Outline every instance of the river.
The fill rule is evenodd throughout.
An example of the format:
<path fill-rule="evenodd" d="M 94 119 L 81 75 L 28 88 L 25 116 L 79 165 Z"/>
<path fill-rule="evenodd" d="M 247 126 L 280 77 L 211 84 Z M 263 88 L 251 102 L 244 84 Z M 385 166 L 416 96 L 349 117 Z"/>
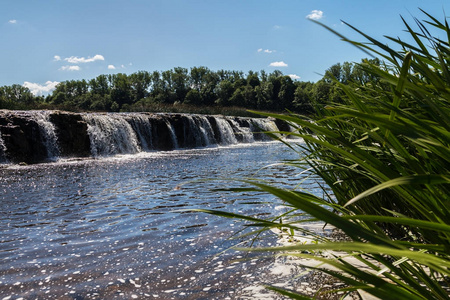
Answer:
<path fill-rule="evenodd" d="M 293 186 L 300 181 L 299 170 L 277 164 L 283 160 L 297 158 L 297 154 L 280 142 L 258 142 L 256 143 L 185 150 L 144 152 L 132 155 L 118 155 L 110 157 L 60 160 L 56 162 L 26 166 L 14 165 L 0 165 L 0 299 L 131 299 L 135 298 L 184 299 L 234 299 L 246 296 L 255 298 L 252 287 L 273 283 L 274 277 L 269 276 L 272 259 L 229 249 L 249 238 L 237 238 L 245 228 L 244 222 L 190 211 L 199 208 L 215 209 L 264 217 L 280 213 L 284 206 L 271 195 L 222 191 L 216 189 L 239 186 L 238 182 L 220 180 L 226 178 L 258 178 Z M 268 233 L 255 244 L 274 245 L 277 241 L 277 235 Z"/>

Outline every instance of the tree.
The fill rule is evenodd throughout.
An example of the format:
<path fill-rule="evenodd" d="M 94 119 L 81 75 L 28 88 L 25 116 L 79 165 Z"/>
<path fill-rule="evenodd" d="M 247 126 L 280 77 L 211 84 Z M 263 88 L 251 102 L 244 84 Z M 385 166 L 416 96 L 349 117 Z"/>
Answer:
<path fill-rule="evenodd" d="M 130 83 L 126 74 L 120 73 L 116 74 L 111 76 L 112 83 L 111 96 L 111 101 L 116 102 L 120 109 L 124 104 L 131 104 L 131 88 Z"/>
<path fill-rule="evenodd" d="M 249 71 L 248 75 L 247 76 L 247 84 L 249 85 L 253 88 L 260 85 L 260 81 L 257 72 Z"/>
<path fill-rule="evenodd" d="M 97 94 L 101 96 L 104 96 L 110 93 L 110 87 L 108 81 L 108 77 L 105 75 L 100 75 L 95 78 L 90 80 L 89 83 L 90 90 L 91 94 Z"/>
<path fill-rule="evenodd" d="M 173 81 L 172 74 L 173 74 L 171 70 L 167 70 L 169 71 L 164 71 L 161 73 L 162 79 L 161 84 L 162 82 L 162 91 L 161 98 L 162 102 L 173 104 L 174 103 L 176 98 L 175 91 L 173 87 Z"/>
<path fill-rule="evenodd" d="M 214 104 L 217 99 L 216 88 L 217 86 L 220 81 L 219 76 L 214 72 L 209 71 L 211 72 L 206 73 L 203 79 L 203 84 L 200 91 L 201 96 L 202 100 L 202 104 L 207 105 L 214 105 Z"/>
<path fill-rule="evenodd" d="M 183 103 L 193 105 L 200 105 L 201 103 L 201 97 L 199 92 L 195 89 L 191 89 L 187 94 Z"/>
<path fill-rule="evenodd" d="M 353 64 L 348 62 L 344 62 L 341 67 L 341 76 L 340 80 L 343 84 L 347 84 L 351 82 L 353 80 L 352 76 L 353 68 Z"/>
<path fill-rule="evenodd" d="M 294 96 L 296 88 L 290 76 L 282 76 L 280 78 L 279 76 L 280 85 L 280 89 L 278 95 L 279 102 L 277 106 L 279 110 L 284 110 L 293 108 L 292 107 L 292 103 L 294 99 Z"/>
<path fill-rule="evenodd" d="M 230 103 L 232 106 L 236 106 L 245 107 L 245 102 L 244 93 L 242 88 L 237 88 L 239 89 L 234 90 L 233 94 L 230 99 Z"/>
<path fill-rule="evenodd" d="M 206 75 L 211 71 L 206 67 L 200 66 L 202 67 L 195 67 L 191 68 L 190 73 L 190 81 L 189 83 L 191 88 L 196 89 L 200 92 L 201 89 L 204 84 L 204 82 Z"/>
<path fill-rule="evenodd" d="M 273 108 L 274 91 L 273 93 L 274 88 L 273 83 L 270 81 L 264 81 L 266 82 L 262 82 L 260 86 L 255 89 L 256 93 L 257 101 L 257 108 L 260 109 L 265 110 L 269 110 L 272 106 Z"/>
<path fill-rule="evenodd" d="M 324 104 L 328 102 L 329 98 L 331 84 L 323 79 L 322 79 L 317 82 L 313 85 L 311 96 L 312 94 L 312 102 L 316 111 L 324 106 Z"/>
<path fill-rule="evenodd" d="M 230 105 L 230 99 L 233 94 L 234 90 L 233 84 L 228 80 L 224 80 L 219 83 L 216 91 L 217 97 L 216 104 L 223 106 L 227 106 Z"/>
<path fill-rule="evenodd" d="M 243 91 L 244 103 L 241 104 L 241 106 L 243 106 L 247 108 L 256 108 L 257 106 L 257 94 L 254 87 L 250 85 L 248 85 L 243 88 L 241 88 Z"/>
<path fill-rule="evenodd" d="M 12 84 L 14 85 L 0 87 L 0 97 L 3 98 L 3 101 L 8 102 L 19 104 L 31 104 L 34 102 L 35 98 L 29 89 L 29 88 L 23 86 L 18 84 Z"/>
<path fill-rule="evenodd" d="M 311 113 L 314 111 L 313 110 L 311 102 L 312 93 L 312 89 L 314 85 L 310 82 L 300 82 L 302 83 L 298 83 L 295 91 L 294 96 L 293 107 L 295 111 L 298 111 L 302 113 Z"/>
<path fill-rule="evenodd" d="M 326 70 L 325 75 L 323 78 L 326 82 L 330 83 L 334 80 L 341 81 L 341 67 L 340 63 L 336 63 Z"/>
<path fill-rule="evenodd" d="M 150 97 L 156 100 L 157 102 L 159 99 L 159 95 L 161 95 L 163 91 L 162 81 L 160 75 L 161 77 L 160 73 L 161 72 L 155 71 L 151 74 L 150 78 L 151 82 L 150 93 Z"/>
<path fill-rule="evenodd" d="M 189 90 L 188 85 L 189 80 L 188 71 L 186 68 L 177 67 L 173 69 L 172 76 L 173 87 L 175 95 L 175 101 L 183 102 L 185 99 L 187 95 Z"/>
<path fill-rule="evenodd" d="M 132 99 L 131 102 L 134 103 L 148 96 L 148 89 L 151 83 L 151 76 L 149 72 L 145 71 L 139 71 L 136 73 L 134 73 L 129 76 L 129 79 L 131 91 L 130 91 Z"/>

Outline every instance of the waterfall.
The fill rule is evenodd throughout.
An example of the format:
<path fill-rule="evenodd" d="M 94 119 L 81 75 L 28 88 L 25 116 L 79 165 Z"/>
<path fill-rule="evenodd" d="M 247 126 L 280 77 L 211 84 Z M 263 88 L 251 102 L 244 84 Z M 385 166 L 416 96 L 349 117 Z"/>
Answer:
<path fill-rule="evenodd" d="M 165 122 L 169 131 L 172 141 L 173 144 L 175 149 L 178 149 L 179 147 L 176 134 L 175 135 L 175 130 L 173 126 L 170 121 L 171 120 L 165 119 Z"/>
<path fill-rule="evenodd" d="M 278 127 L 277 126 L 273 120 L 267 119 L 251 119 L 250 122 L 250 128 L 254 135 L 257 136 L 259 140 L 270 140 L 270 137 L 265 134 L 263 133 L 267 131 L 270 132 L 274 132 L 279 131 Z"/>
<path fill-rule="evenodd" d="M 1 132 L 0 133 L 0 163 L 4 163 L 7 162 L 6 155 L 6 148 L 4 140 L 3 140 Z"/>
<path fill-rule="evenodd" d="M 217 125 L 220 137 L 220 144 L 225 145 L 236 144 L 237 142 L 233 129 L 230 124 L 227 120 L 221 117 L 214 117 L 215 120 Z"/>
<path fill-rule="evenodd" d="M 83 119 L 88 123 L 88 132 L 91 144 L 91 152 L 94 157 L 106 155 L 123 154 L 131 154 L 139 152 L 141 150 L 138 144 L 138 140 L 135 132 L 131 126 L 121 114 L 84 114 Z"/>
<path fill-rule="evenodd" d="M 153 136 L 152 131 L 151 121 L 148 115 L 138 114 L 127 114 L 126 117 L 128 122 L 136 134 L 140 146 L 143 151 L 148 151 L 154 149 L 152 140 Z"/>
<path fill-rule="evenodd" d="M 205 146 L 204 140 L 204 136 L 198 125 L 196 123 L 193 117 L 194 116 L 187 115 L 185 116 L 184 116 L 187 123 L 184 127 L 184 139 L 185 147 L 200 147 Z"/>
<path fill-rule="evenodd" d="M 254 139 L 253 134 L 249 127 L 241 126 L 240 125 L 238 122 L 232 119 L 228 119 L 228 120 L 232 125 L 232 127 L 235 133 L 235 136 L 237 136 L 239 140 L 239 142 L 245 143 L 249 143 L 254 142 Z"/>
<path fill-rule="evenodd" d="M 0 162 L 27 163 L 33 163 L 42 162 L 60 157 L 95 157 L 122 154 L 133 154 L 143 151 L 163 151 L 184 148 L 190 148 L 220 145 L 231 145 L 239 143 L 248 143 L 269 139 L 261 131 L 278 131 L 275 121 L 268 119 L 180 114 L 124 113 L 73 113 L 58 111 L 14 111 L 0 110 Z"/>
<path fill-rule="evenodd" d="M 184 130 L 183 135 L 184 147 L 203 147 L 217 144 L 217 143 L 214 137 L 214 133 L 210 123 L 206 117 L 198 115 L 183 115 L 182 118 L 185 122 Z"/>
<path fill-rule="evenodd" d="M 55 132 L 55 127 L 53 123 L 49 119 L 50 111 L 33 111 L 30 117 L 38 124 L 40 133 L 42 138 L 42 142 L 46 149 L 47 153 L 47 158 L 53 160 L 59 158 L 59 152 L 56 133 Z"/>
<path fill-rule="evenodd" d="M 202 133 L 205 144 L 205 146 L 208 146 L 217 144 L 217 143 L 214 137 L 214 133 L 211 125 L 208 119 L 204 116 L 198 115 L 196 119 L 197 120 L 198 120 L 197 124 L 199 128 Z"/>

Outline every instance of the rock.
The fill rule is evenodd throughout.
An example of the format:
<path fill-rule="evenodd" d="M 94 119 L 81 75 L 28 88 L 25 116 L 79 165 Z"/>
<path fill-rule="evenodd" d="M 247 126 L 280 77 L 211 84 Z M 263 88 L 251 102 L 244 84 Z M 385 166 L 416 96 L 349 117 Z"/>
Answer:
<path fill-rule="evenodd" d="M 169 120 L 167 120 L 162 116 L 155 116 L 152 120 L 152 127 L 153 145 L 156 150 L 171 150 L 177 147 L 173 139 L 174 132 L 171 132 L 170 124 Z"/>
<path fill-rule="evenodd" d="M 7 161 L 14 163 L 23 162 L 29 164 L 54 160 L 60 157 L 87 157 L 99 155 L 133 154 L 141 151 L 158 150 L 172 150 L 178 148 L 193 148 L 214 145 L 229 145 L 238 142 L 252 142 L 256 140 L 266 140 L 264 134 L 259 132 L 258 128 L 272 128 L 273 120 L 232 117 L 192 115 L 186 114 L 116 113 L 111 114 L 105 113 L 75 113 L 59 111 L 16 111 L 0 110 L 0 163 Z"/>
<path fill-rule="evenodd" d="M 13 114 L 7 111 L 0 111 L 0 129 L 6 150 L 5 155 L 8 160 L 14 163 L 18 163 L 23 162 L 28 164 L 46 161 L 48 158 L 47 148 L 44 142 L 44 138 L 40 130 L 38 123 L 27 115 L 19 115 Z"/>
<path fill-rule="evenodd" d="M 49 118 L 55 127 L 55 131 L 61 156 L 66 157 L 86 157 L 91 155 L 89 134 L 87 132 L 87 123 L 83 120 L 81 115 L 73 113 L 56 111 L 50 114 Z"/>

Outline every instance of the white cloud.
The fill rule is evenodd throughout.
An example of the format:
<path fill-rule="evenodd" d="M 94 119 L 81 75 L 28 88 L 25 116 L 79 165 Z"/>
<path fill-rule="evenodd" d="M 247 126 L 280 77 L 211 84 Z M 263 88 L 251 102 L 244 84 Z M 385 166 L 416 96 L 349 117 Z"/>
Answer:
<path fill-rule="evenodd" d="M 9 20 L 8 23 L 12 24 L 16 24 L 17 22 L 17 20 L 13 19 L 11 20 Z"/>
<path fill-rule="evenodd" d="M 314 20 L 318 20 L 323 18 L 323 11 L 319 10 L 312 10 L 314 11 L 310 11 L 312 12 L 306 16 L 306 18 Z"/>
<path fill-rule="evenodd" d="M 124 64 L 123 65 L 122 63 L 121 68 L 125 69 L 126 68 Z"/>
<path fill-rule="evenodd" d="M 268 66 L 275 67 L 288 67 L 288 63 L 287 65 L 284 61 L 277 61 L 279 62 L 274 62 L 270 63 L 270 65 Z"/>
<path fill-rule="evenodd" d="M 274 27 L 273 25 L 273 29 L 277 30 L 283 28 L 279 25 L 275 25 Z"/>
<path fill-rule="evenodd" d="M 269 53 L 269 54 L 275 52 L 276 52 L 276 50 L 272 50 L 266 49 L 265 50 L 261 48 L 260 48 L 256 51 L 260 52 Z"/>
<path fill-rule="evenodd" d="M 55 55 L 54 57 L 54 61 L 60 61 L 61 59 L 62 58 L 58 55 Z"/>
<path fill-rule="evenodd" d="M 111 70 L 113 70 L 117 68 L 113 65 L 108 65 L 108 67 L 107 68 Z"/>
<path fill-rule="evenodd" d="M 50 93 L 51 92 L 55 89 L 57 84 L 59 84 L 59 82 L 55 81 L 48 81 L 43 85 L 37 83 L 33 83 L 25 81 L 23 85 L 25 87 L 29 89 L 35 96 L 39 96 Z"/>
<path fill-rule="evenodd" d="M 98 54 L 91 58 L 91 57 L 86 58 L 84 57 L 80 57 L 72 56 L 68 58 L 65 58 L 64 60 L 70 63 L 76 64 L 81 63 L 86 63 L 93 62 L 99 60 L 105 60 L 103 56 Z"/>
<path fill-rule="evenodd" d="M 296 80 L 300 79 L 301 77 L 295 74 L 290 74 L 288 75 L 291 79 Z"/>
<path fill-rule="evenodd" d="M 74 66 L 63 66 L 58 70 L 67 71 L 78 71 L 82 69 L 78 66 L 76 65 Z"/>

